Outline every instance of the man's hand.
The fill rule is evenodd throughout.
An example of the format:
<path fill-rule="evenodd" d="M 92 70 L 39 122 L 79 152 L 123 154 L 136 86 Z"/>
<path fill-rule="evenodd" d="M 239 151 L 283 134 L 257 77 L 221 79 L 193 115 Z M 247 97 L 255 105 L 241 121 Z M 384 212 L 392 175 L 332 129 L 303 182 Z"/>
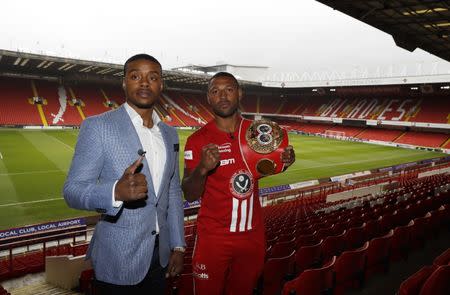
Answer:
<path fill-rule="evenodd" d="M 117 183 L 115 189 L 115 200 L 127 202 L 128 201 L 134 201 L 146 198 L 148 190 L 145 175 L 137 172 L 141 165 L 144 158 L 144 156 L 140 156 L 135 162 L 124 171 L 124 173 Z"/>
<path fill-rule="evenodd" d="M 210 143 L 210 144 L 205 145 L 202 149 L 201 159 L 200 162 L 199 167 L 201 175 L 205 175 L 210 171 L 217 167 L 218 163 L 219 163 L 220 157 L 218 146 L 215 144 Z"/>
<path fill-rule="evenodd" d="M 281 155 L 281 159 L 282 161 L 285 165 L 285 169 L 292 165 L 295 161 L 295 153 L 293 148 L 294 147 L 290 145 L 286 147 Z"/>
<path fill-rule="evenodd" d="M 181 274 L 182 270 L 183 270 L 184 258 L 184 253 L 183 253 L 179 251 L 172 251 L 169 261 L 166 276 L 166 278 L 171 277 L 175 277 Z"/>

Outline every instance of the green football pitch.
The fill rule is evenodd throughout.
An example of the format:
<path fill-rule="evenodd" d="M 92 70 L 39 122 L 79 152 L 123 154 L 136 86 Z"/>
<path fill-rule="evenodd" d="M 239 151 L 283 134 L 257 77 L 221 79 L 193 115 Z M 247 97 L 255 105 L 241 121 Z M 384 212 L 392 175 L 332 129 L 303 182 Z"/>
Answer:
<path fill-rule="evenodd" d="M 23 225 L 88 215 L 96 213 L 75 210 L 68 208 L 63 199 L 61 191 L 72 157 L 78 133 L 76 130 L 35 130 L 1 129 L 0 134 L 0 229 L 4 229 Z M 438 157 L 444 155 L 433 152 L 395 148 L 361 143 L 341 141 L 308 136 L 290 135 L 290 142 L 295 148 L 297 161 L 286 173 L 262 179 L 259 187 L 264 187 L 298 182 L 304 180 L 315 179 L 332 176 L 430 158 Z M 180 146 L 184 147 L 185 140 L 191 131 L 179 131 Z M 180 151 L 180 170 L 183 165 L 182 156 L 184 151 Z"/>

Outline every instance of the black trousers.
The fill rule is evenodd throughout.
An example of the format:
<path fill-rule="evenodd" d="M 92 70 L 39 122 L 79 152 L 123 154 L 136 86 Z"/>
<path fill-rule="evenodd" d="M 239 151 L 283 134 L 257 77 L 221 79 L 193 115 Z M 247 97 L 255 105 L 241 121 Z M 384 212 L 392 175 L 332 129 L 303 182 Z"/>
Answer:
<path fill-rule="evenodd" d="M 166 281 L 165 276 L 166 272 L 166 268 L 161 267 L 159 260 L 159 241 L 158 236 L 155 241 L 155 245 L 152 258 L 151 265 L 148 272 L 142 281 L 136 285 L 117 285 L 104 282 L 94 279 L 94 287 L 97 292 L 93 291 L 95 295 L 165 295 Z"/>

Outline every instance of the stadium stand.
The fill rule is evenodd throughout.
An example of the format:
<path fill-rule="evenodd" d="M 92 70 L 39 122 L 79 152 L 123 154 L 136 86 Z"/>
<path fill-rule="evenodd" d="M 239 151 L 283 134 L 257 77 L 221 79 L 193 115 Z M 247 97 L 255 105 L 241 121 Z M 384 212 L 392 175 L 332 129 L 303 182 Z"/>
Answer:
<path fill-rule="evenodd" d="M 251 95 L 249 94 L 244 96 L 240 103 L 240 109 L 244 112 L 248 112 L 252 113 L 256 112 L 257 108 L 257 98 L 255 95 Z"/>
<path fill-rule="evenodd" d="M 86 117 L 87 117 L 102 113 L 111 109 L 111 108 L 107 106 L 106 102 L 106 98 L 103 94 L 101 89 L 94 86 L 89 85 L 81 86 L 76 85 L 69 88 L 72 89 L 74 97 L 81 99 L 84 103 L 86 107 L 82 109 Z M 120 101 L 115 101 L 118 103 L 124 102 L 122 98 Z"/>
<path fill-rule="evenodd" d="M 377 129 L 368 128 L 363 131 L 358 135 L 356 137 L 361 139 L 370 140 L 376 140 L 390 142 L 394 141 L 397 138 L 404 132 L 400 130 Z"/>
<path fill-rule="evenodd" d="M 384 120 L 438 123 L 448 123 L 448 112 L 450 108 L 450 103 L 441 96 L 437 97 L 430 95 L 422 94 L 422 97 L 403 98 L 388 99 L 385 97 L 375 98 L 362 92 L 357 98 L 337 98 L 330 96 L 305 95 L 301 97 L 291 97 L 279 98 L 249 95 L 243 101 L 243 110 L 250 113 L 291 114 L 306 116 L 327 117 L 333 117 L 353 119 L 361 119 Z M 277 112 L 283 102 L 282 112 Z"/>
<path fill-rule="evenodd" d="M 423 266 L 420 270 L 415 273 L 402 282 L 398 291 L 398 295 L 421 295 L 434 294 L 432 295 L 448 294 L 448 290 L 450 290 L 450 283 L 448 279 L 450 276 L 450 266 L 449 262 L 450 248 L 449 248 L 434 260 L 433 265 Z"/>
<path fill-rule="evenodd" d="M 280 104 L 282 103 L 281 99 L 279 99 L 272 97 L 264 96 L 260 96 L 259 99 L 259 111 L 260 113 L 277 114 L 279 113 L 279 110 L 282 105 Z"/>
<path fill-rule="evenodd" d="M 29 80 L 21 79 L 5 78 L 0 79 L 0 125 L 43 125 L 36 107 L 28 101 L 33 97 L 31 86 Z"/>
<path fill-rule="evenodd" d="M 60 125 L 79 126 L 83 119 L 76 107 L 71 103 L 72 96 L 66 88 L 55 83 L 39 80 L 40 81 L 35 80 L 34 84 L 40 96 L 47 100 L 47 105 L 43 107 L 44 113 L 47 121 L 49 125 Z"/>
<path fill-rule="evenodd" d="M 449 138 L 449 134 L 438 133 L 424 132 L 418 132 L 410 131 L 405 133 L 399 137 L 393 142 L 409 144 L 418 146 L 422 146 L 439 147 L 445 143 Z"/>

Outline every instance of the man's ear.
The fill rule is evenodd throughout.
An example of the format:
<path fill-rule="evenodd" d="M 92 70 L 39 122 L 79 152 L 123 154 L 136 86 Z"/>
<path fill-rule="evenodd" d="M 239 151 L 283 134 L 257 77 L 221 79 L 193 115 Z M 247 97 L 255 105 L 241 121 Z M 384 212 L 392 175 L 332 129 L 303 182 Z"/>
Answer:
<path fill-rule="evenodd" d="M 122 88 L 125 92 L 126 91 L 125 78 L 122 78 Z"/>
<path fill-rule="evenodd" d="M 239 96 L 238 97 L 239 103 L 242 99 L 243 93 L 241 88 L 239 88 L 238 93 Z"/>

